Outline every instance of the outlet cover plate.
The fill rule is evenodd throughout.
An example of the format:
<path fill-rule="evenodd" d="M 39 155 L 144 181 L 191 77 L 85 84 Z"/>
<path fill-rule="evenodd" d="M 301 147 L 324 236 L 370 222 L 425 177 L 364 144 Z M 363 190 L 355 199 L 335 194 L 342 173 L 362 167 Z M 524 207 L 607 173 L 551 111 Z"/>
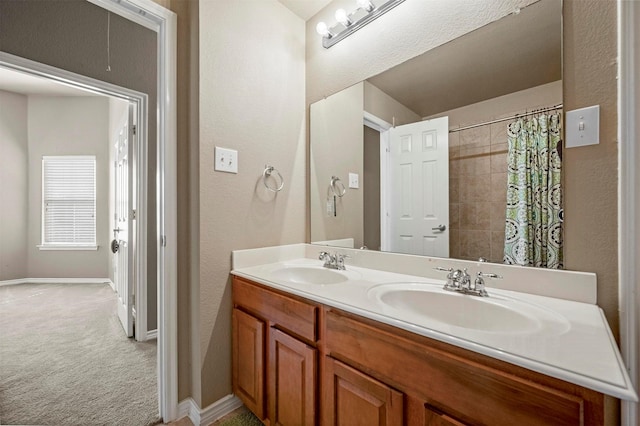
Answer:
<path fill-rule="evenodd" d="M 215 159 L 214 170 L 219 171 L 231 173 L 238 173 L 238 151 L 226 148 L 215 147 Z"/>
<path fill-rule="evenodd" d="M 349 188 L 355 188 L 355 189 L 359 188 L 359 175 L 355 173 L 349 173 Z"/>

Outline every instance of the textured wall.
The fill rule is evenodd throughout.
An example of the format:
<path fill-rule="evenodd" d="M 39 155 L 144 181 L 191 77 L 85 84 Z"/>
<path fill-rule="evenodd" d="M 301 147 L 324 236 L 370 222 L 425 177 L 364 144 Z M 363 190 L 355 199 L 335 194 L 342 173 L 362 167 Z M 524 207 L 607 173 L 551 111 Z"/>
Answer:
<path fill-rule="evenodd" d="M 600 145 L 566 149 L 564 153 L 565 189 L 565 265 L 567 269 L 595 272 L 598 278 L 598 305 L 603 308 L 615 335 L 618 335 L 618 318 L 617 185 L 618 168 L 617 129 L 617 68 L 616 64 L 617 50 L 616 2 L 609 0 L 604 1 L 582 0 L 565 0 L 563 9 L 564 17 L 564 33 L 563 90 L 565 111 L 600 104 Z"/>
<path fill-rule="evenodd" d="M 0 158 L 0 281 L 23 278 L 27 278 L 27 245 L 28 171 L 27 96 L 8 92 L 0 91 Z"/>
<path fill-rule="evenodd" d="M 20 1 L 0 1 L 0 50 L 15 55 L 145 93 L 149 95 L 149 138 L 148 161 L 149 168 L 148 215 L 148 235 L 147 250 L 149 254 L 147 275 L 148 281 L 147 297 L 148 311 L 148 329 L 155 329 L 157 321 L 156 257 L 156 239 L 152 237 L 156 232 L 155 190 L 156 138 L 156 66 L 157 62 L 156 33 L 111 13 L 111 71 L 107 71 L 106 37 L 107 33 L 107 11 L 84 0 L 49 1 L 24 0 Z"/>
<path fill-rule="evenodd" d="M 305 27 L 303 21 L 275 0 L 254 0 L 246 1 L 208 0 L 199 3 L 200 38 L 199 43 L 200 65 L 199 204 L 199 287 L 197 291 L 199 337 L 192 344 L 201 360 L 193 367 L 200 373 L 202 394 L 199 403 L 203 408 L 231 392 L 231 291 L 229 275 L 231 250 L 300 242 L 305 240 L 306 195 L 307 191 L 304 86 Z M 213 171 L 215 145 L 239 151 L 239 174 L 233 174 Z M 285 179 L 284 189 L 277 194 L 267 191 L 261 180 L 265 165 L 274 165 Z"/>
<path fill-rule="evenodd" d="M 109 193 L 109 103 L 106 97 L 60 97 L 30 96 L 28 103 L 29 167 L 29 192 L 28 231 L 28 278 L 58 278 L 62 277 L 95 278 L 108 278 L 109 251 L 108 246 L 112 235 L 108 215 Z M 50 155 L 96 155 L 96 239 L 99 249 L 94 251 L 39 250 L 37 245 L 41 244 L 42 196 L 42 156 Z"/>

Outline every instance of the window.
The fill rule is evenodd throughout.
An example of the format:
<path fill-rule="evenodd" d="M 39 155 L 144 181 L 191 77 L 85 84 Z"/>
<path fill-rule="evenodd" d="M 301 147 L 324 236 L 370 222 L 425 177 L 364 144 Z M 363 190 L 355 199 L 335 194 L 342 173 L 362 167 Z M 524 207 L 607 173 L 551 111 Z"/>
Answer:
<path fill-rule="evenodd" d="M 43 205 L 42 242 L 41 249 L 96 249 L 96 189 L 95 156 L 44 156 L 42 162 L 43 190 Z"/>

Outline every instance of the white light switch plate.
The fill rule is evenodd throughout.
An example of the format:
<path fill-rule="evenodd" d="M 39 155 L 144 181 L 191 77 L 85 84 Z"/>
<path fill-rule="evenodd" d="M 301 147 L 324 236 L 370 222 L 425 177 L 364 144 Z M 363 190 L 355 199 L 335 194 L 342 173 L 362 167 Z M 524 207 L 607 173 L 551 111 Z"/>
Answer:
<path fill-rule="evenodd" d="M 599 105 L 589 107 L 566 112 L 565 126 L 566 148 L 570 148 L 591 145 L 599 144 Z"/>
<path fill-rule="evenodd" d="M 227 149 L 228 148 L 215 147 L 215 159 L 214 170 L 226 172 L 231 173 L 238 173 L 238 154 L 237 150 Z"/>
<path fill-rule="evenodd" d="M 349 173 L 349 188 L 355 188 L 355 189 L 359 188 L 359 175 L 355 173 Z"/>

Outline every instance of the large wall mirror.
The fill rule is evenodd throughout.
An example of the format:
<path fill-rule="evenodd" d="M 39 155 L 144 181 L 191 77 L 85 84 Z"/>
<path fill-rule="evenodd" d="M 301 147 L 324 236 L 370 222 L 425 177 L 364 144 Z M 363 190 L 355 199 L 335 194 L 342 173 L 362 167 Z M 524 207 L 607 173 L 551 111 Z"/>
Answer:
<path fill-rule="evenodd" d="M 509 154 L 509 146 L 516 147 L 518 137 L 515 130 L 541 126 L 554 145 L 549 158 L 558 171 L 553 177 L 555 184 L 542 196 L 556 202 L 555 210 L 549 214 L 549 206 L 543 206 L 543 213 L 552 215 L 550 244 L 557 251 L 555 264 L 531 264 L 535 266 L 562 267 L 561 146 L 562 64 L 561 43 L 562 1 L 540 0 L 520 10 L 311 105 L 310 118 L 310 151 L 311 243 L 474 260 L 482 258 L 492 262 L 518 263 L 505 260 L 505 245 L 509 244 L 510 227 L 521 213 L 510 210 L 514 204 L 523 204 L 512 192 L 515 154 Z M 524 250 L 516 244 L 508 250 Z M 540 210 L 526 214 L 540 215 Z"/>

